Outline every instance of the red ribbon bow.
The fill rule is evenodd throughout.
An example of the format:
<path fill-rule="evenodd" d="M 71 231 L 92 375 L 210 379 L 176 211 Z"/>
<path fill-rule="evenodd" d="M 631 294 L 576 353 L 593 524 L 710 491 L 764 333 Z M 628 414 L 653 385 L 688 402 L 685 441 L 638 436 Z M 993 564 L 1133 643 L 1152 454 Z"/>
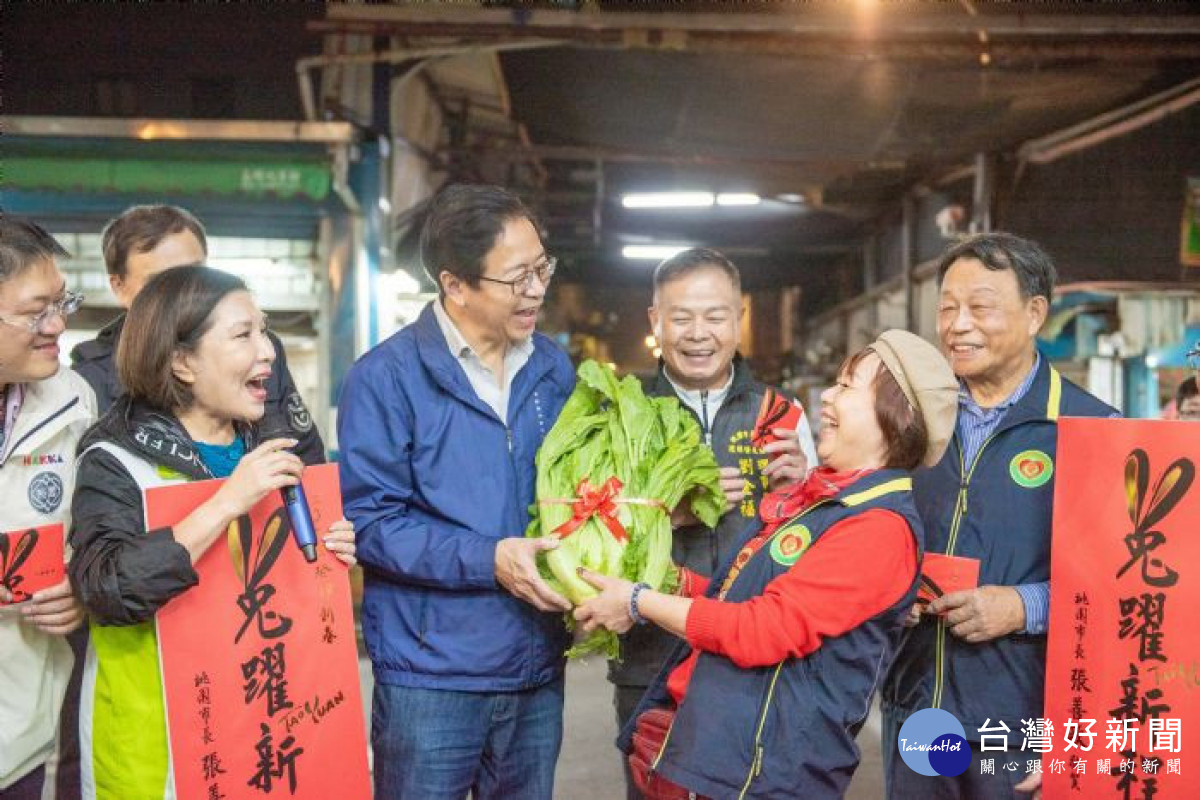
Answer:
<path fill-rule="evenodd" d="M 623 543 L 628 541 L 628 534 L 616 516 L 617 510 L 615 498 L 624 485 L 615 475 L 598 487 L 593 485 L 585 478 L 581 480 L 576 490 L 577 498 L 571 503 L 574 516 L 552 531 L 558 538 L 564 539 L 580 528 L 590 517 L 595 516 L 607 527 L 615 540 Z"/>

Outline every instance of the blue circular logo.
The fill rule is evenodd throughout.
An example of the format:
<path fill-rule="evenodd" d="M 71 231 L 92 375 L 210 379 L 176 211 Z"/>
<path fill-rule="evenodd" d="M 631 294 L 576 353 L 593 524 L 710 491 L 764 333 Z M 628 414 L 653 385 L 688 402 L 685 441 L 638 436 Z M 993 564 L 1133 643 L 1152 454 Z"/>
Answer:
<path fill-rule="evenodd" d="M 56 474 L 48 471 L 44 471 L 35 476 L 30 482 L 28 489 L 28 498 L 31 506 L 37 511 L 43 514 L 52 514 L 61 504 L 63 499 L 64 487 L 62 479 Z"/>
<path fill-rule="evenodd" d="M 917 773 L 928 776 L 956 776 L 962 774 L 970 765 L 972 754 L 962 725 L 953 715 L 942 709 L 929 708 L 915 712 L 903 724 L 897 738 L 898 751 L 905 763 Z"/>
<path fill-rule="evenodd" d="M 972 753 L 969 745 L 963 737 L 952 733 L 947 733 L 935 739 L 929 753 L 929 762 L 933 769 L 941 776 L 956 776 L 961 774 L 969 768 L 972 758 Z"/>

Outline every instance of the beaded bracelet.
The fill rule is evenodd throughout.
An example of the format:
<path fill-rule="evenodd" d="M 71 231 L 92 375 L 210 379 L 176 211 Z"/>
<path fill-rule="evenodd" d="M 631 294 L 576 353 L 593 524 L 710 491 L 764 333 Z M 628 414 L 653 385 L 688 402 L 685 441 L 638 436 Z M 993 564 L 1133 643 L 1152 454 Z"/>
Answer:
<path fill-rule="evenodd" d="M 630 597 L 629 604 L 629 615 L 635 624 L 640 625 L 646 624 L 646 620 L 640 613 L 638 607 L 638 596 L 643 590 L 647 590 L 651 588 L 646 582 L 638 582 L 633 586 Z"/>

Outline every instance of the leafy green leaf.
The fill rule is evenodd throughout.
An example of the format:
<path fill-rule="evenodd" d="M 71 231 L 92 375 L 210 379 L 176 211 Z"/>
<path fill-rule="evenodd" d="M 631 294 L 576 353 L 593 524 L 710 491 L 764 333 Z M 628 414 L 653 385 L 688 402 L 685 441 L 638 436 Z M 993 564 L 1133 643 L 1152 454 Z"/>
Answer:
<path fill-rule="evenodd" d="M 537 454 L 537 518 L 527 531 L 526 536 L 552 535 L 573 516 L 572 504 L 584 479 L 596 487 L 615 476 L 623 485 L 618 498 L 639 503 L 618 502 L 618 516 L 628 536 L 628 543 L 619 542 L 603 522 L 593 515 L 564 537 L 558 549 L 545 553 L 538 567 L 553 587 L 576 605 L 597 593 L 575 573 L 579 565 L 606 575 L 645 582 L 657 589 L 673 591 L 675 573 L 671 563 L 672 531 L 668 514 L 685 499 L 698 518 L 712 528 L 725 508 L 717 464 L 711 450 L 703 445 L 699 425 L 675 398 L 647 398 L 636 378 L 629 376 L 619 380 L 612 370 L 589 359 L 578 367 L 579 381 Z M 575 644 L 568 653 L 571 658 L 600 650 L 615 659 L 618 639 L 611 633 L 598 631 Z"/>

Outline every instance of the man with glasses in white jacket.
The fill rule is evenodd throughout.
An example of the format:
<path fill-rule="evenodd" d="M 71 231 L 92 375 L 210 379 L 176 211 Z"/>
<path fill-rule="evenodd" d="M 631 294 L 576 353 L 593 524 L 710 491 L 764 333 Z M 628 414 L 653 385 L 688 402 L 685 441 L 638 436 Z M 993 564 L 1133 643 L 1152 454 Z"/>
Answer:
<path fill-rule="evenodd" d="M 68 253 L 36 223 L 0 215 L 0 531 L 8 532 L 62 522 L 67 527 L 77 442 L 96 417 L 94 393 L 82 378 L 59 364 L 59 338 L 66 326 L 66 317 L 78 308 L 83 298 L 68 291 L 55 259 Z M 54 771 L 59 714 L 74 659 L 65 636 L 80 626 L 84 614 L 66 578 L 54 586 L 34 593 L 31 599 L 13 604 L 11 591 L 0 584 L 0 800 L 47 800 L 56 797 Z"/>

